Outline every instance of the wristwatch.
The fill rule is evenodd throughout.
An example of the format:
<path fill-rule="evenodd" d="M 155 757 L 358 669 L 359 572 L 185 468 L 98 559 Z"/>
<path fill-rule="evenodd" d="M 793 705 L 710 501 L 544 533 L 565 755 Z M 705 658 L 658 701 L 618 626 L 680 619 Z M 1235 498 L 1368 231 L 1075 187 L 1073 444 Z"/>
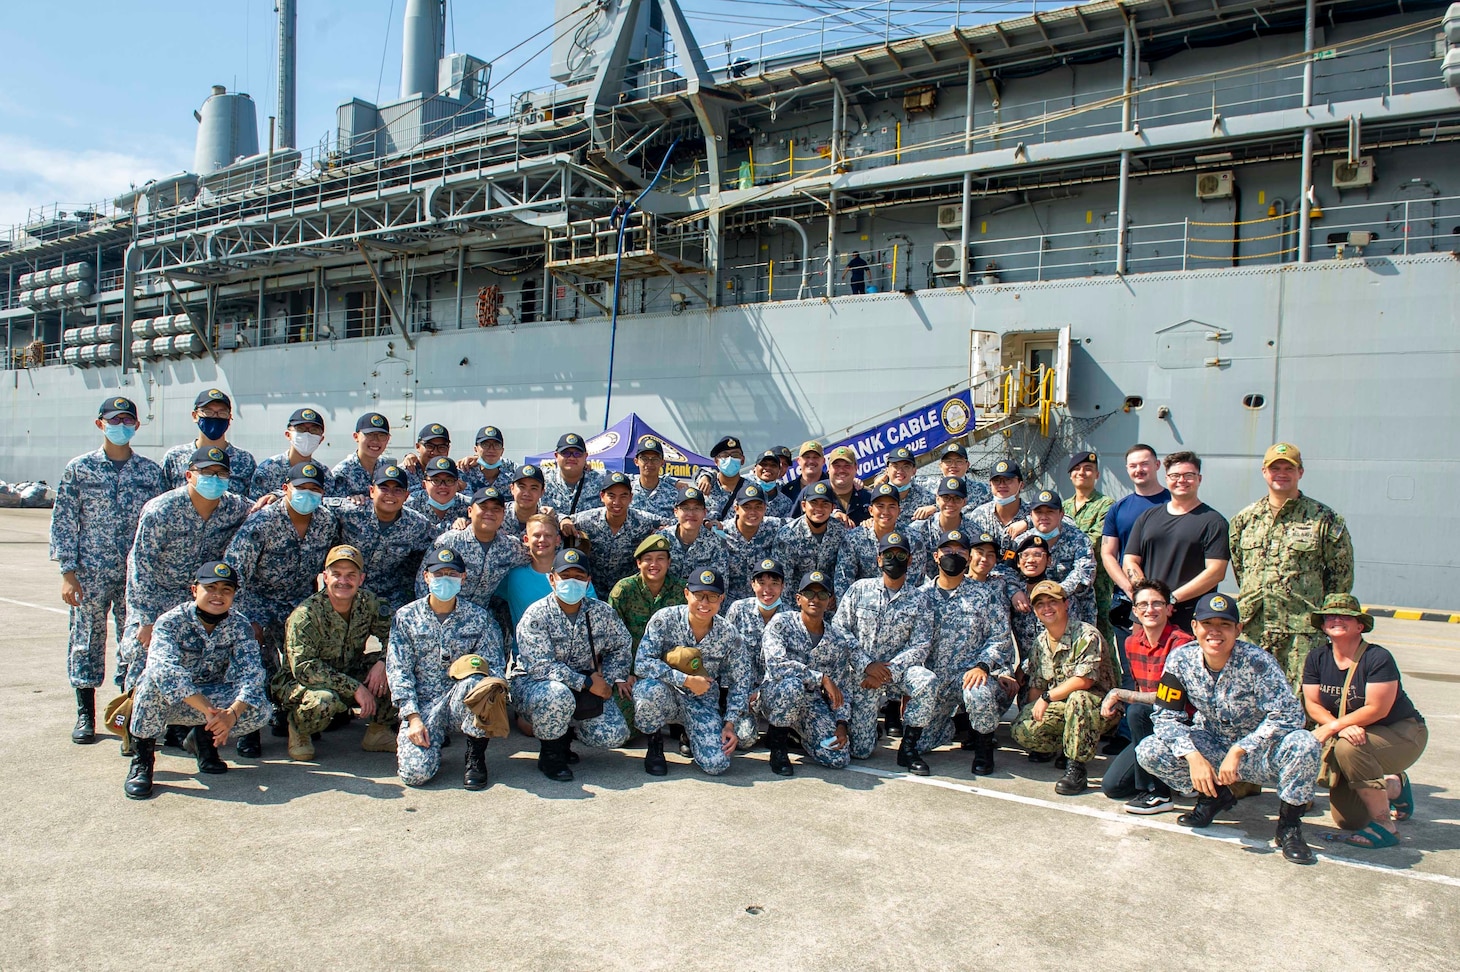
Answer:
<path fill-rule="evenodd" d="M 1040 698 L 1043 701 L 1047 704 L 1052 702 L 1049 692 L 1048 688 L 1042 691 Z"/>

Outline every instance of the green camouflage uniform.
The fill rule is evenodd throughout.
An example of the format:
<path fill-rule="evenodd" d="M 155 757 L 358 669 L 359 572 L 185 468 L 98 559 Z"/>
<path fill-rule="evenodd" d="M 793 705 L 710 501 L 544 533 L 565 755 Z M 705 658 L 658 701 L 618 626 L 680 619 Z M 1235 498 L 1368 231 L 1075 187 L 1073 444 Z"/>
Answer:
<path fill-rule="evenodd" d="M 1324 504 L 1301 493 L 1274 512 L 1266 496 L 1241 511 L 1230 522 L 1231 567 L 1239 585 L 1238 600 L 1244 638 L 1271 652 L 1296 692 L 1300 690 L 1301 677 L 1308 651 L 1327 640 L 1309 626 L 1309 613 L 1317 611 L 1328 594 L 1351 593 L 1354 577 L 1352 543 L 1343 518 Z"/>
<path fill-rule="evenodd" d="M 1114 633 L 1108 618 L 1115 585 L 1105 569 L 1101 555 L 1102 537 L 1105 518 L 1113 505 L 1113 499 L 1096 490 L 1090 500 L 1076 511 L 1076 498 L 1072 496 L 1064 501 L 1063 510 L 1086 536 L 1090 540 L 1095 568 L 1094 590 L 1096 609 L 1096 626 L 1108 644 L 1114 645 Z"/>
<path fill-rule="evenodd" d="M 651 617 L 662 608 L 686 604 L 685 581 L 671 574 L 667 574 L 659 595 L 655 596 L 649 592 L 640 574 L 635 573 L 615 583 L 607 601 L 613 607 L 628 630 L 631 639 L 630 670 L 633 675 L 638 646 Z M 634 699 L 614 693 L 613 698 L 622 712 L 632 734 L 637 731 L 633 720 L 634 710 Z"/>
<path fill-rule="evenodd" d="M 1091 679 L 1096 683 L 1088 690 L 1076 691 L 1065 699 L 1049 702 L 1042 722 L 1033 719 L 1034 701 L 1024 705 L 1010 728 L 1015 742 L 1031 752 L 1046 753 L 1062 751 L 1071 760 L 1087 762 L 1094 758 L 1099 738 L 1119 720 L 1105 719 L 1099 711 L 1106 692 L 1116 684 L 1113 653 L 1095 626 L 1072 619 L 1063 637 L 1052 646 L 1047 629 L 1041 628 L 1035 649 L 1028 661 L 1029 687 L 1036 695 L 1075 676 Z"/>
<path fill-rule="evenodd" d="M 357 592 L 348 618 L 342 617 L 331 605 L 326 591 L 320 591 L 305 599 L 288 617 L 285 636 L 285 664 L 270 682 L 270 694 L 301 735 L 324 731 L 332 719 L 355 706 L 354 695 L 376 662 L 384 661 L 392 620 L 389 604 L 363 588 Z M 377 711 L 371 722 L 391 723 L 398 717 L 389 696 L 377 700 Z M 367 639 L 374 634 L 380 645 L 367 651 Z"/>

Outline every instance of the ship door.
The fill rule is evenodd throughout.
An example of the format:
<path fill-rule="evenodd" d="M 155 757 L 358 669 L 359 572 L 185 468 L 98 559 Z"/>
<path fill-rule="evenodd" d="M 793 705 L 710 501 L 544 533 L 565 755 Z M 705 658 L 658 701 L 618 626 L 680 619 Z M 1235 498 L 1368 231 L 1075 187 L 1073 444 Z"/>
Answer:
<path fill-rule="evenodd" d="M 1024 379 L 1025 399 L 1047 398 L 1050 404 L 1068 405 L 1071 327 L 1067 325 L 1056 328 L 1006 332 L 1002 335 L 1000 360 L 1004 367 L 1017 367 Z"/>

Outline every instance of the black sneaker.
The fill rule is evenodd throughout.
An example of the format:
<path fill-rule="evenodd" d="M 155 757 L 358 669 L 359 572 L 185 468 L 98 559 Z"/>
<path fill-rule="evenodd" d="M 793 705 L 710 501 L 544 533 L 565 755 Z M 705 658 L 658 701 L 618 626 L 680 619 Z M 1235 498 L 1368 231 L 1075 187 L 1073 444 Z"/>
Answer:
<path fill-rule="evenodd" d="M 1125 812 L 1136 815 L 1152 815 L 1170 811 L 1174 809 L 1174 805 L 1170 797 L 1150 790 L 1136 795 L 1127 802 L 1124 807 Z"/>

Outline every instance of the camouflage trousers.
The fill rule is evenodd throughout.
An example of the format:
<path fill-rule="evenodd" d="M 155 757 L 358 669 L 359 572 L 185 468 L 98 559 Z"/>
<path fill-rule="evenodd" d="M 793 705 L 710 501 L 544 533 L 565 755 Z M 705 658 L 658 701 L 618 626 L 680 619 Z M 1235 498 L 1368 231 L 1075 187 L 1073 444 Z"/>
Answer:
<path fill-rule="evenodd" d="M 1241 781 L 1258 785 L 1275 786 L 1284 802 L 1296 805 L 1304 804 L 1313 798 L 1321 760 L 1321 746 L 1311 732 L 1300 728 L 1278 737 L 1245 754 L 1239 763 L 1238 772 Z M 1159 778 L 1175 791 L 1188 794 L 1194 790 L 1187 760 L 1174 754 L 1168 745 L 1155 734 L 1142 740 L 1137 747 L 1137 760 L 1143 768 Z M 1215 770 L 1221 763 L 1237 740 L 1224 738 L 1210 729 L 1194 729 L 1190 730 L 1190 741 Z"/>
<path fill-rule="evenodd" d="M 830 708 L 819 688 L 807 690 L 798 677 L 769 678 L 761 685 L 760 700 L 771 726 L 794 729 L 800 737 L 806 752 L 814 761 L 829 768 L 845 768 L 850 762 L 850 746 L 844 749 L 835 749 L 825 744 L 829 741 L 835 742 L 836 721 Z"/>
<path fill-rule="evenodd" d="M 434 698 L 420 701 L 419 713 L 428 733 L 429 743 L 426 747 L 418 746 L 408 738 L 409 720 L 402 720 L 397 739 L 398 776 L 407 786 L 420 786 L 428 782 L 439 772 L 442 745 L 448 732 L 459 730 L 467 736 L 485 738 L 485 732 L 477 727 L 474 715 L 464 705 L 464 697 L 484 676 L 472 675 L 452 683 L 450 690 Z"/>
<path fill-rule="evenodd" d="M 239 611 L 255 626 L 255 633 L 260 649 L 260 658 L 267 678 L 271 679 L 281 669 L 285 642 L 285 627 L 289 616 L 297 605 L 285 602 L 253 600 L 248 602 L 247 609 Z"/>
<path fill-rule="evenodd" d="M 1087 691 L 1074 691 L 1067 699 L 1048 703 L 1043 720 L 1037 721 L 1033 718 L 1034 702 L 1023 706 L 1011 727 L 1012 737 L 1017 744 L 1034 753 L 1062 753 L 1071 760 L 1087 763 L 1094 758 L 1098 741 L 1103 734 L 1115 725 L 1118 719 L 1106 719 L 1100 714 L 1101 695 Z"/>
<path fill-rule="evenodd" d="M 145 675 L 136 682 L 129 731 L 134 738 L 160 739 L 169 725 L 190 726 L 203 725 L 206 720 L 203 714 L 178 697 L 179 690 L 166 685 L 162 679 L 152 678 Z M 237 738 L 266 726 L 272 713 L 272 706 L 266 702 L 262 707 L 248 709 L 237 721 L 230 734 L 230 738 Z M 215 708 L 226 708 L 238 698 L 238 688 L 229 682 L 204 684 L 197 688 Z"/>
<path fill-rule="evenodd" d="M 1302 694 L 1301 680 L 1306 659 L 1310 651 L 1326 643 L 1327 639 L 1317 632 L 1301 632 L 1295 633 L 1267 630 L 1261 634 L 1259 645 L 1273 656 L 1296 694 Z"/>
<path fill-rule="evenodd" d="M 967 712 L 972 729 L 976 732 L 990 734 L 996 731 L 1002 713 L 1008 706 L 1010 699 L 995 677 L 991 676 L 978 686 L 964 689 L 962 673 L 940 679 L 934 698 L 933 714 L 920 740 L 919 752 L 927 753 L 950 743 L 954 735 L 953 717 L 960 705 Z"/>
<path fill-rule="evenodd" d="M 566 734 L 570 727 L 576 727 L 578 740 L 591 747 L 608 749 L 620 746 L 628 739 L 628 727 L 621 710 L 611 699 L 604 700 L 603 712 L 599 716 L 586 720 L 575 720 L 573 716 L 576 704 L 572 690 L 564 683 L 553 680 L 537 681 L 521 674 L 510 682 L 513 705 L 527 716 L 538 739 L 557 739 Z"/>
<path fill-rule="evenodd" d="M 270 695 L 278 709 L 283 712 L 298 733 L 305 735 L 324 731 L 335 717 L 355 709 L 358 704 L 353 696 L 344 697 L 329 689 L 313 689 L 295 680 L 287 669 L 281 669 L 269 683 Z M 384 698 L 377 697 L 375 714 L 369 721 L 390 724 L 400 717 L 388 694 Z M 357 670 L 350 670 L 345 673 L 363 684 L 371 666 L 363 666 Z"/>
<path fill-rule="evenodd" d="M 709 775 L 720 775 L 730 767 L 730 757 L 723 752 L 721 736 L 725 722 L 721 705 L 719 685 L 714 685 L 700 697 L 658 679 L 641 677 L 634 686 L 633 695 L 636 724 L 647 735 L 657 734 L 666 724 L 684 725 L 694 762 Z M 743 717 L 735 722 L 738 747 L 756 735 L 753 717 Z"/>
<path fill-rule="evenodd" d="M 921 728 L 928 725 L 933 713 L 938 680 L 934 672 L 922 666 L 912 665 L 904 672 L 879 688 L 872 690 L 863 689 L 859 683 L 850 692 L 851 716 L 849 722 L 852 757 L 858 759 L 870 758 L 876 746 L 877 734 L 877 720 L 882 709 L 890 702 L 899 700 L 903 695 L 910 698 L 902 717 L 906 726 Z"/>
<path fill-rule="evenodd" d="M 83 594 L 80 604 L 69 609 L 69 634 L 67 660 L 67 674 L 71 685 L 76 688 L 95 688 L 101 685 L 105 676 L 107 629 L 107 618 L 111 615 L 119 648 L 119 655 L 125 623 L 125 575 L 114 577 L 88 575 L 77 571 Z"/>

